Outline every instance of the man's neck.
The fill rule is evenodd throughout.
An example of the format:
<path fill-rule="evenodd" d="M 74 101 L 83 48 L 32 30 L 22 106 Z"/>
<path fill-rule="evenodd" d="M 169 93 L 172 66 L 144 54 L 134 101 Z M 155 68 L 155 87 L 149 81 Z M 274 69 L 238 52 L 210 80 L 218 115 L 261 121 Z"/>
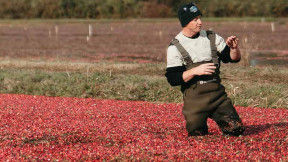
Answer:
<path fill-rule="evenodd" d="M 184 36 L 192 38 L 191 37 L 197 36 L 196 35 L 200 32 L 195 32 L 188 29 L 183 28 L 182 32 Z"/>

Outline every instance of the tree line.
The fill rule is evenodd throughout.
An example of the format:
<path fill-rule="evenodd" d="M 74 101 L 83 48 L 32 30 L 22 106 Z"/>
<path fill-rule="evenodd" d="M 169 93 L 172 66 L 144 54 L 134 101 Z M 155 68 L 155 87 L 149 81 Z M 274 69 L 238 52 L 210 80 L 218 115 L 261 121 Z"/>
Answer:
<path fill-rule="evenodd" d="M 190 0 L 0 0 L 0 18 L 56 18 L 158 18 L 173 17 L 177 16 L 177 11 L 180 5 L 192 1 Z M 244 17 L 248 16 L 273 17 L 284 17 L 288 16 L 288 0 L 207 0 L 194 0 L 194 1 L 200 9 L 204 16 L 213 17 Z"/>

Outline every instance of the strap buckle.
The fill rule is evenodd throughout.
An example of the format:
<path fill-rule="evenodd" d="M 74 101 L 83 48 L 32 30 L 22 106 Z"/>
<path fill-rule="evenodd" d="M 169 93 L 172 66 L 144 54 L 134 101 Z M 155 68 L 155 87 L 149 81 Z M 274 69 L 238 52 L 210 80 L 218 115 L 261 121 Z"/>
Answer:
<path fill-rule="evenodd" d="M 199 81 L 199 84 L 204 84 L 208 82 L 204 81 L 201 81 L 203 80 Z"/>
<path fill-rule="evenodd" d="M 218 80 L 214 78 L 215 79 L 204 81 L 205 80 L 201 80 L 200 79 L 199 84 L 202 84 L 200 85 L 213 82 L 216 82 Z"/>

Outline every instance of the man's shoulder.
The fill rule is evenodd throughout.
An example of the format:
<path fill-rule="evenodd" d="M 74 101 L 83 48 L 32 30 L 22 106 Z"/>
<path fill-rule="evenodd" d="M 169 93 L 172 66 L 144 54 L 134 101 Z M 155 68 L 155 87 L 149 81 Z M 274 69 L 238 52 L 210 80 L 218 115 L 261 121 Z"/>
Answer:
<path fill-rule="evenodd" d="M 205 30 L 201 30 L 200 32 L 200 36 L 206 37 L 207 35 L 207 31 Z"/>
<path fill-rule="evenodd" d="M 172 44 L 170 44 L 167 49 L 167 53 L 178 53 L 178 50 L 176 46 Z"/>
<path fill-rule="evenodd" d="M 175 37 L 176 38 L 181 38 L 183 36 L 182 31 L 178 33 Z"/>
<path fill-rule="evenodd" d="M 176 48 L 175 43 L 175 41 L 179 41 L 179 43 L 182 38 L 181 37 L 181 32 L 179 33 L 172 39 L 171 40 L 169 44 L 168 49 L 170 48 L 171 49 Z"/>
<path fill-rule="evenodd" d="M 180 53 L 175 44 L 172 43 L 172 40 L 171 42 L 167 49 L 167 56 L 179 56 L 180 54 Z"/>

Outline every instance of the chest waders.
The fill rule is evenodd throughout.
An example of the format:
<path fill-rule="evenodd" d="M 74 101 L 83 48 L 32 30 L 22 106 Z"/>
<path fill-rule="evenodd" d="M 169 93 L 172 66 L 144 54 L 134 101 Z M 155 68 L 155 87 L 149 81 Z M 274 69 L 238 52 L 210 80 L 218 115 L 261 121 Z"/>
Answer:
<path fill-rule="evenodd" d="M 208 133 L 207 119 L 210 118 L 214 120 L 220 128 L 224 135 L 229 135 L 238 136 L 242 134 L 245 129 L 242 122 L 233 105 L 230 98 L 228 98 L 219 76 L 220 72 L 220 62 L 219 58 L 217 54 L 217 49 L 215 43 L 215 33 L 212 31 L 207 31 L 207 36 L 210 41 L 211 52 L 212 54 L 212 59 L 209 63 L 214 63 L 216 67 L 215 73 L 212 75 L 196 76 L 186 83 L 180 87 L 183 93 L 183 97 L 184 105 L 182 111 L 186 121 L 186 129 L 189 136 L 193 136 L 209 134 Z M 181 54 L 184 61 L 187 70 L 208 62 L 194 63 L 193 62 L 189 54 L 179 42 L 177 39 L 173 39 L 170 45 L 175 45 Z"/>

